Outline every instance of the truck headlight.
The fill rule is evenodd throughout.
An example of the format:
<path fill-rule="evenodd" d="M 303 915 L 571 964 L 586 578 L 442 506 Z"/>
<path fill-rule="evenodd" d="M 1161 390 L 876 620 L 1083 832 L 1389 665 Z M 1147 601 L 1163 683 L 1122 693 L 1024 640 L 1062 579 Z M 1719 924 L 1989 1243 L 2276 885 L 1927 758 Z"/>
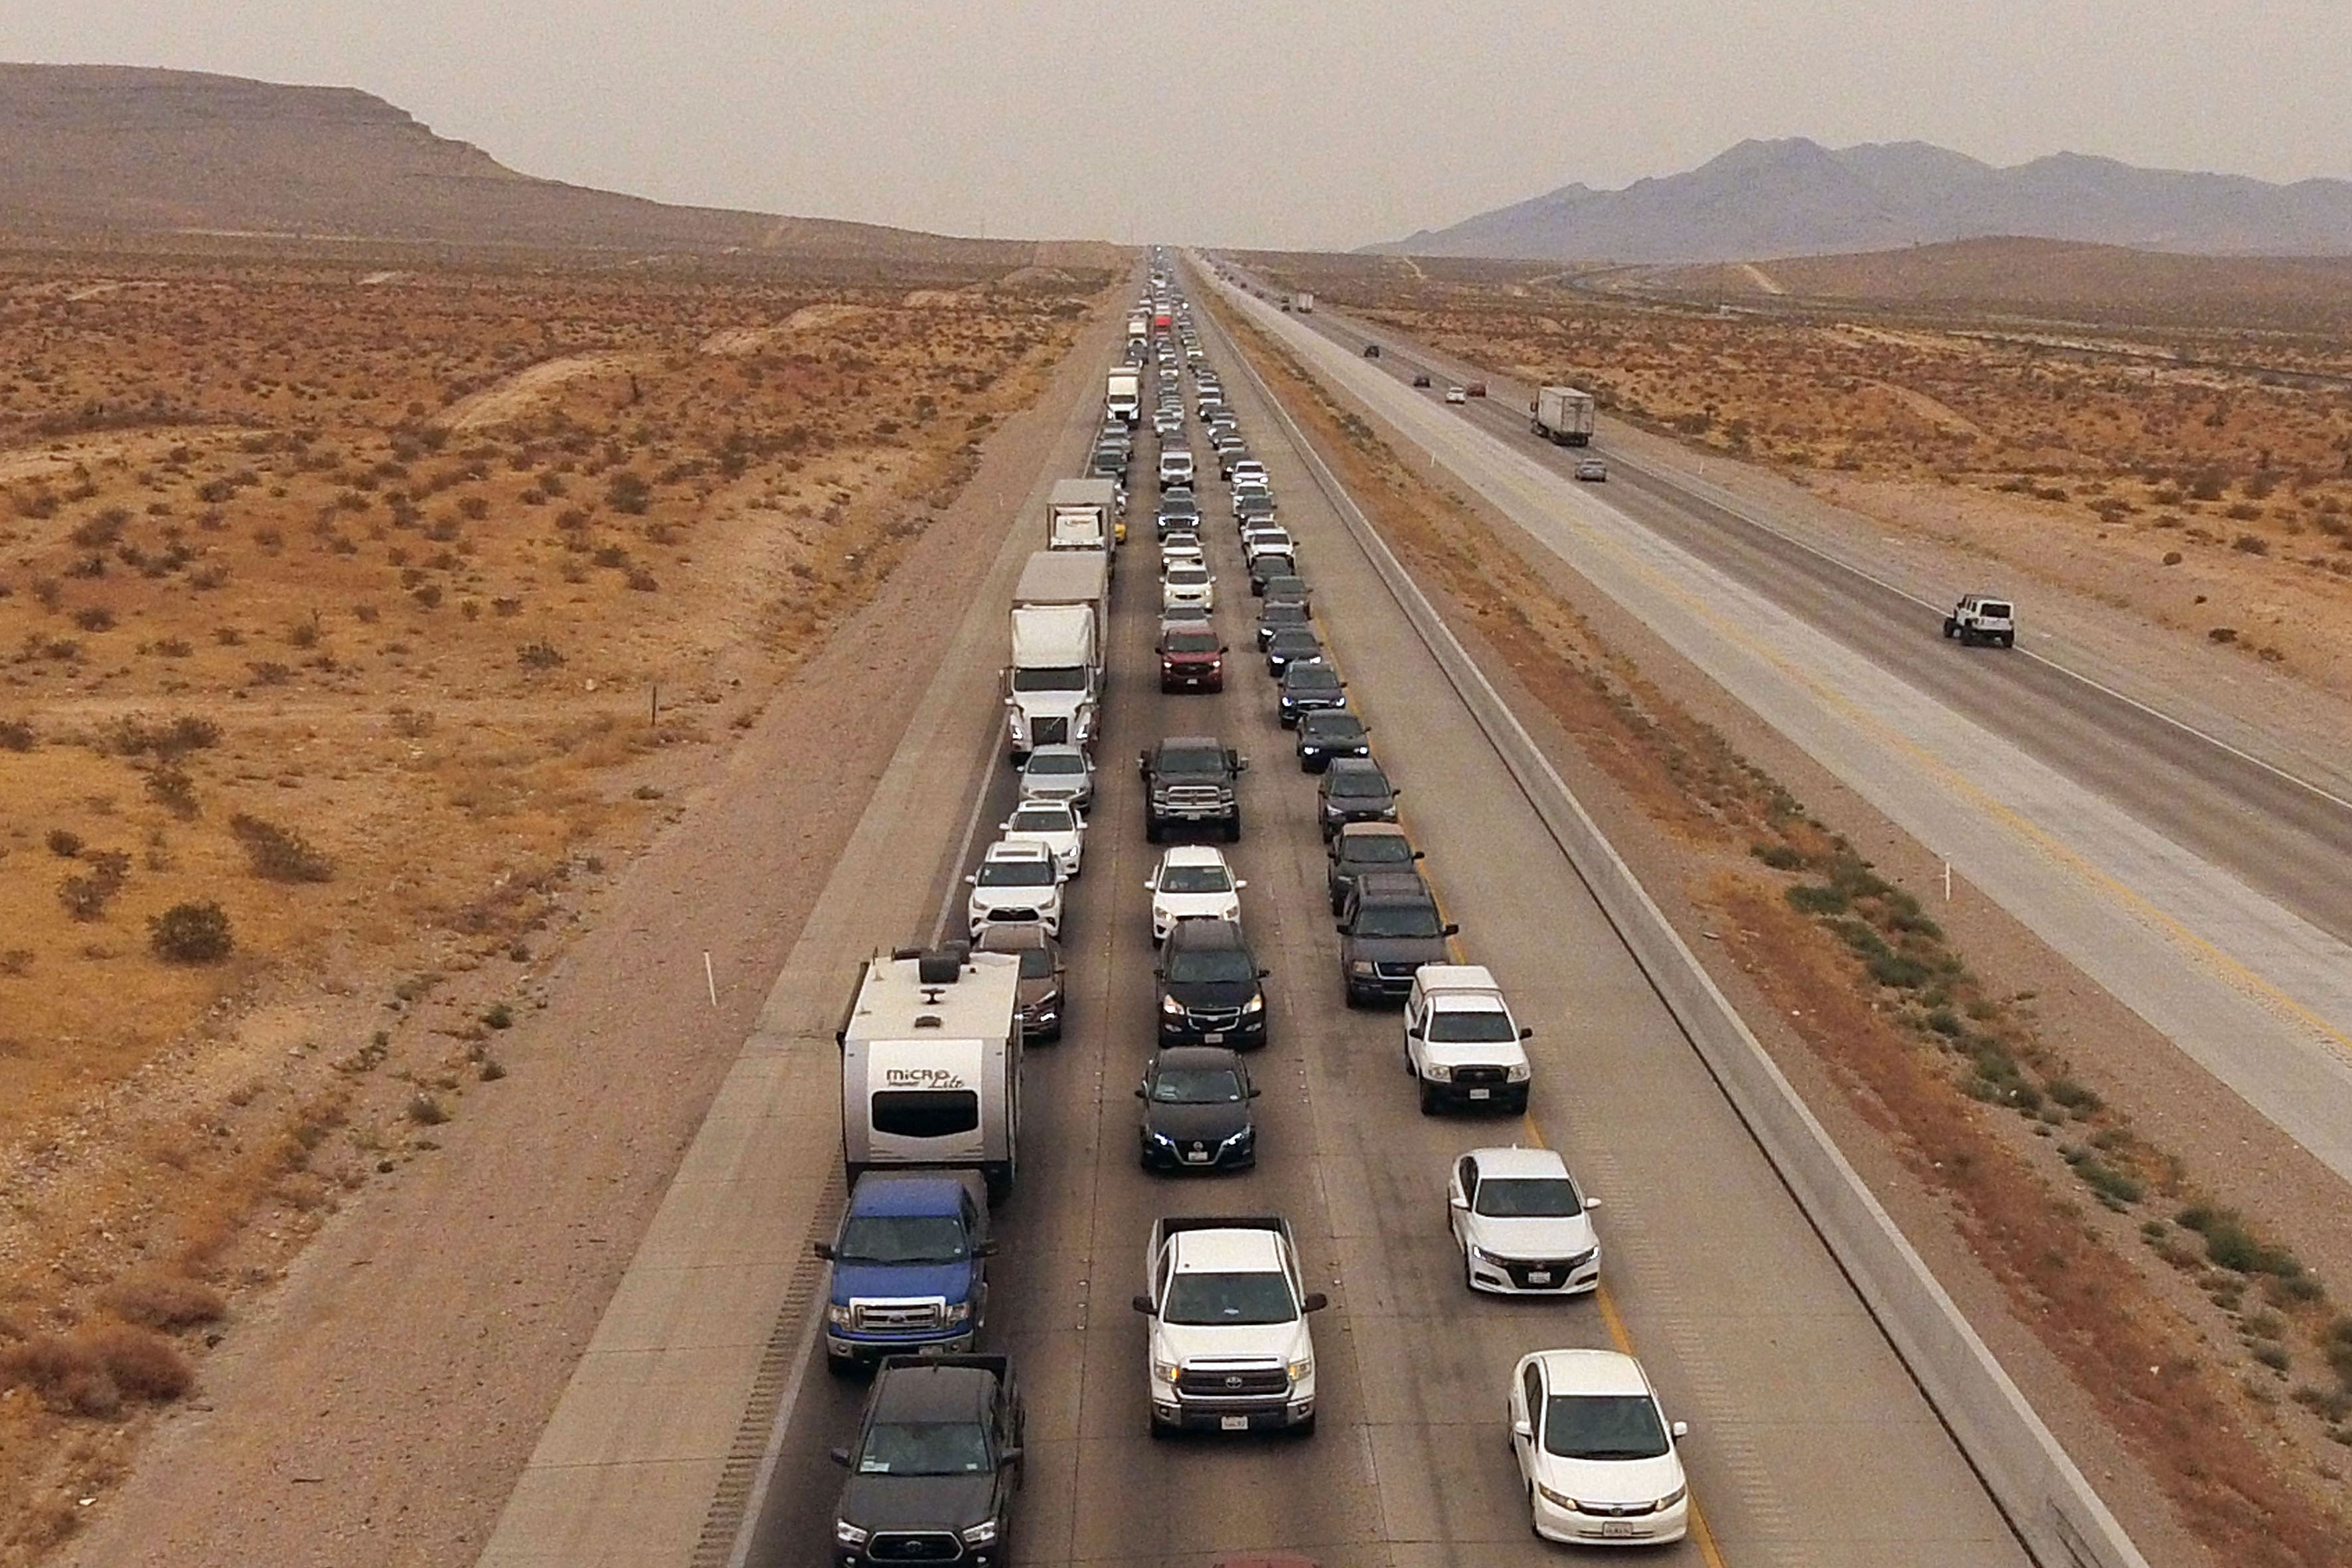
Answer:
<path fill-rule="evenodd" d="M 1423 1077 L 1433 1081 L 1451 1081 L 1452 1068 L 1448 1064 L 1432 1062 L 1426 1065 L 1423 1069 Z"/>
<path fill-rule="evenodd" d="M 948 1303 L 943 1307 L 942 1322 L 949 1324 L 960 1324 L 969 1320 L 971 1308 L 970 1300 Z"/>
<path fill-rule="evenodd" d="M 1290 1382 L 1295 1384 L 1313 1375 L 1313 1363 L 1311 1356 L 1290 1359 L 1286 1367 Z"/>
<path fill-rule="evenodd" d="M 1253 1015 L 1264 1011 L 1265 997 L 1261 993 L 1253 995 L 1244 1003 L 1241 1010 L 1245 1015 Z"/>
<path fill-rule="evenodd" d="M 849 1328 L 853 1321 L 853 1309 L 845 1304 L 829 1303 L 826 1310 L 826 1319 L 829 1324 L 837 1328 Z"/>
<path fill-rule="evenodd" d="M 863 1546 L 869 1538 L 869 1531 L 845 1520 L 837 1519 L 835 1527 L 835 1537 L 838 1544 L 853 1548 Z"/>
<path fill-rule="evenodd" d="M 998 1536 L 998 1526 L 995 1521 L 990 1520 L 967 1528 L 961 1531 L 961 1538 L 964 1544 L 973 1546 L 982 1546 L 993 1543 Z"/>
<path fill-rule="evenodd" d="M 1375 964 L 1370 960 L 1358 960 L 1350 962 L 1349 968 L 1351 973 L 1361 976 L 1372 976 L 1375 973 Z"/>
<path fill-rule="evenodd" d="M 1157 1381 L 1172 1386 L 1177 1381 L 1181 1372 L 1180 1363 L 1155 1359 L 1152 1364 L 1153 1375 Z"/>
<path fill-rule="evenodd" d="M 1183 1005 L 1173 996 L 1163 996 L 1160 1006 L 1164 1016 L 1181 1016 L 1184 1012 Z"/>
<path fill-rule="evenodd" d="M 1507 1075 L 1507 1082 L 1526 1082 L 1531 1079 L 1531 1065 L 1522 1062 L 1509 1066 Z"/>

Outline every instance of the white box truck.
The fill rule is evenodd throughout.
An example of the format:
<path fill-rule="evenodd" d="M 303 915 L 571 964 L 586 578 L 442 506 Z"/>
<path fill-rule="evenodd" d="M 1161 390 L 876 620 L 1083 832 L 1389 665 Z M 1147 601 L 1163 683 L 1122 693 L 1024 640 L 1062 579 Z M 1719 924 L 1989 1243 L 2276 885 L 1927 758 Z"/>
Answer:
<path fill-rule="evenodd" d="M 1129 367 L 1109 369 L 1106 379 L 1105 416 L 1133 426 L 1139 420 L 1141 381 L 1139 370 Z"/>
<path fill-rule="evenodd" d="M 1057 479 L 1050 491 L 1046 512 L 1046 548 L 1053 551 L 1077 550 L 1108 551 L 1113 546 L 1118 488 L 1113 479 L 1099 478 Z"/>
<path fill-rule="evenodd" d="M 924 1168 L 979 1171 L 993 1202 L 1010 1192 L 1017 1166 L 1020 1075 L 1023 1041 L 1016 1006 L 1020 960 L 1016 954 L 905 949 L 861 964 L 849 1006 L 835 1037 L 841 1052 L 843 1152 L 849 1185 L 871 1170 Z"/>
<path fill-rule="evenodd" d="M 1531 431 L 1559 445 L 1589 446 L 1594 432 L 1594 401 L 1590 394 L 1570 386 L 1551 385 L 1540 387 L 1531 412 Z"/>
<path fill-rule="evenodd" d="M 1315 297 L 1311 292 L 1300 291 L 1296 295 L 1295 309 L 1297 313 L 1312 313 L 1315 306 Z"/>

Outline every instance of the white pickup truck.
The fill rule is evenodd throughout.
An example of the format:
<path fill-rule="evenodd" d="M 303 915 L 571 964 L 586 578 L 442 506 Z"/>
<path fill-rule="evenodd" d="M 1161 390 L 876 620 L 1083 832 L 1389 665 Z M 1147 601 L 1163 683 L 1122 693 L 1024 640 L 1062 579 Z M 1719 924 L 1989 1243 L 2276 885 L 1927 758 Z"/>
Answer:
<path fill-rule="evenodd" d="M 1480 965 L 1431 963 L 1416 969 L 1404 1016 L 1404 1066 L 1418 1082 L 1422 1114 L 1433 1115 L 1444 1106 L 1525 1111 L 1531 1080 L 1531 1066 L 1521 1043 L 1534 1032 L 1517 1024 L 1491 972 Z"/>
<path fill-rule="evenodd" d="M 1132 1302 L 1150 1322 L 1148 1356 L 1152 1436 L 1187 1428 L 1234 1431 L 1279 1428 L 1311 1435 L 1316 1422 L 1316 1365 L 1307 1316 L 1328 1304 L 1323 1293 L 1304 1290 L 1293 1234 L 1286 1220 L 1272 1216 L 1168 1216 L 1154 1222 L 1145 1258 L 1150 1290 Z"/>

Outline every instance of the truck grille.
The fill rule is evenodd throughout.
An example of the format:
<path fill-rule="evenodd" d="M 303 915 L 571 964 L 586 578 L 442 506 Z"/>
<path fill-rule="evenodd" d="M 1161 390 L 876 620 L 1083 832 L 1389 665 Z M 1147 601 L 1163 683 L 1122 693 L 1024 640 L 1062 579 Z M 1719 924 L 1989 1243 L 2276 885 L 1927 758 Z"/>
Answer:
<path fill-rule="evenodd" d="M 1066 716 L 1034 718 L 1031 722 L 1032 742 L 1035 745 L 1059 744 L 1067 743 L 1070 720 Z"/>
<path fill-rule="evenodd" d="M 1290 1384 L 1286 1369 L 1276 1368 L 1186 1369 L 1179 1374 L 1176 1385 L 1179 1394 L 1186 1398 L 1214 1400 L 1260 1400 L 1288 1395 Z"/>
<path fill-rule="evenodd" d="M 1213 785 L 1171 785 L 1163 794 L 1169 809 L 1179 812 L 1221 810 L 1224 804 L 1223 791 Z"/>
<path fill-rule="evenodd" d="M 882 1532 L 875 1535 L 867 1544 L 866 1556 L 877 1562 L 908 1563 L 954 1562 L 962 1556 L 961 1544 L 954 1534 L 944 1532 Z"/>
<path fill-rule="evenodd" d="M 1453 1068 L 1452 1081 L 1458 1085 L 1486 1086 L 1505 1084 L 1508 1079 L 1507 1068 L 1496 1066 L 1463 1066 Z"/>
<path fill-rule="evenodd" d="M 1374 967 L 1377 977 L 1384 982 L 1410 984 L 1420 964 L 1413 963 L 1376 963 Z"/>
<path fill-rule="evenodd" d="M 916 1333 L 938 1330 L 944 1324 L 944 1302 L 937 1298 L 919 1300 L 853 1300 L 851 1307 L 852 1328 L 856 1331 L 891 1333 Z"/>

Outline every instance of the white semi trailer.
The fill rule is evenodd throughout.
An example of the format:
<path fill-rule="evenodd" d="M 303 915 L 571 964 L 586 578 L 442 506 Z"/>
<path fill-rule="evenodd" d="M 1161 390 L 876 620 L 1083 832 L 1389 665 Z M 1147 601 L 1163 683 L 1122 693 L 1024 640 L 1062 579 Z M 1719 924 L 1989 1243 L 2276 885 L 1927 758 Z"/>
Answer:
<path fill-rule="evenodd" d="M 1577 388 L 1561 385 L 1541 386 L 1531 412 L 1531 430 L 1557 445 L 1589 446 L 1595 430 L 1594 401 L 1591 395 Z"/>
<path fill-rule="evenodd" d="M 1010 953 L 904 951 L 865 962 L 836 1037 L 841 1051 L 843 1152 L 850 1187 L 868 1170 L 920 1167 L 979 1171 L 993 1201 L 1011 1191 L 1017 1166 L 1022 1032 L 1017 1005 L 1020 959 Z"/>

